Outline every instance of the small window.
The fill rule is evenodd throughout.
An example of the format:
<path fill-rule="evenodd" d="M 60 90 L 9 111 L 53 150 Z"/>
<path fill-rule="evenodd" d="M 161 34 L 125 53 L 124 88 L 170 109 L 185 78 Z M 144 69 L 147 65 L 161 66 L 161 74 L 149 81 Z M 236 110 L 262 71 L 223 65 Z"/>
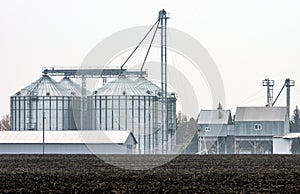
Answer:
<path fill-rule="evenodd" d="M 262 130 L 262 125 L 260 124 L 255 124 L 254 127 L 255 130 Z"/>
<path fill-rule="evenodd" d="M 205 132 L 209 132 L 210 130 L 210 128 L 209 127 L 205 127 Z"/>

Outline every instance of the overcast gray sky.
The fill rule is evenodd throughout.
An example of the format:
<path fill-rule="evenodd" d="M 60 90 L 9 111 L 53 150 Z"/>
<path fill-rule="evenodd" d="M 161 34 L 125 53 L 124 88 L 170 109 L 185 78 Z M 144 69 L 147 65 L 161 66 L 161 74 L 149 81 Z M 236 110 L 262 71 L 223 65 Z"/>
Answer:
<path fill-rule="evenodd" d="M 252 0 L 248 1 L 242 0 L 198 1 L 180 1 L 176 0 L 164 1 L 159 0 L 155 1 L 138 0 L 118 1 L 114 0 L 106 1 L 63 1 L 53 0 L 49 1 L 29 0 L 25 1 L 7 0 L 0 0 L 0 62 L 1 66 L 0 77 L 1 88 L 0 99 L 0 116 L 9 113 L 9 97 L 35 80 L 39 78 L 43 66 L 79 66 L 87 54 L 95 45 L 106 37 L 118 31 L 135 26 L 153 24 L 160 9 L 164 8 L 170 13 L 171 19 L 168 25 L 181 30 L 197 39 L 208 51 L 218 67 L 224 82 L 227 103 L 223 107 L 231 109 L 234 113 L 236 106 L 263 106 L 266 102 L 266 89 L 261 86 L 261 81 L 266 78 L 275 79 L 275 94 L 277 94 L 282 86 L 285 78 L 289 77 L 296 80 L 296 86 L 292 88 L 292 109 L 300 103 L 300 71 L 299 67 L 300 61 L 300 2 L 296 0 Z M 280 98 L 277 105 L 285 105 L 285 92 Z M 212 108 L 210 103 L 199 108 Z"/>

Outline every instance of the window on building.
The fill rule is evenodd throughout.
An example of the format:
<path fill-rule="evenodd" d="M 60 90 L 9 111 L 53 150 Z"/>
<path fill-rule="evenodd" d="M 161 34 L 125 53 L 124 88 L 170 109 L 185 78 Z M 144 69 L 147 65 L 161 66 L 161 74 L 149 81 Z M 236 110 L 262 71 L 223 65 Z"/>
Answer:
<path fill-rule="evenodd" d="M 255 124 L 254 127 L 255 130 L 262 130 L 262 125 L 260 124 Z"/>

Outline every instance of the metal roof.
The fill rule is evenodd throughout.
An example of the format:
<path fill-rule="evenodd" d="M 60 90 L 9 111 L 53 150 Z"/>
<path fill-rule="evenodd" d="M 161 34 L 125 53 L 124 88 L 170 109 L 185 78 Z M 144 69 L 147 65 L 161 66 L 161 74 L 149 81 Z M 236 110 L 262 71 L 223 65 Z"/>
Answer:
<path fill-rule="evenodd" d="M 60 85 L 68 90 L 68 93 L 71 93 L 75 95 L 80 96 L 82 95 L 82 87 L 78 84 L 73 81 L 68 77 L 65 77 L 58 82 L 59 84 Z M 87 90 L 87 95 L 90 95 L 91 93 L 91 92 Z"/>
<path fill-rule="evenodd" d="M 231 124 L 232 121 L 231 114 L 230 110 L 201 110 L 199 116 L 198 120 L 198 124 Z"/>
<path fill-rule="evenodd" d="M 109 82 L 102 87 L 98 89 L 95 93 L 95 95 L 100 96 L 112 96 L 110 95 L 119 96 L 125 95 L 132 96 L 151 96 L 155 95 L 151 93 L 146 91 L 145 89 L 137 88 L 137 82 L 136 82 L 125 76 L 121 75 L 120 77 L 116 79 L 110 82 Z"/>
<path fill-rule="evenodd" d="M 155 94 L 159 93 L 161 90 L 161 88 L 159 87 L 154 83 L 144 77 L 139 77 L 139 78 L 135 80 L 136 84 L 136 86 L 135 87 L 139 89 L 143 89 L 147 91 L 149 91 Z"/>
<path fill-rule="evenodd" d="M 130 131 L 45 131 L 45 143 L 71 143 L 69 144 L 78 143 L 87 143 L 91 144 L 95 143 L 104 144 L 111 144 L 126 143 L 127 139 L 131 136 L 136 144 L 137 143 L 136 139 Z M 43 131 L 0 131 L 0 144 L 3 143 L 43 143 Z"/>
<path fill-rule="evenodd" d="M 55 80 L 46 75 L 43 75 L 43 76 L 23 89 L 22 89 L 13 96 L 72 96 L 71 92 L 70 92 L 63 87 L 58 84 Z"/>
<path fill-rule="evenodd" d="M 287 112 L 287 108 L 285 107 L 237 107 L 237 109 L 235 119 L 236 122 L 247 121 L 284 121 L 286 120 Z"/>

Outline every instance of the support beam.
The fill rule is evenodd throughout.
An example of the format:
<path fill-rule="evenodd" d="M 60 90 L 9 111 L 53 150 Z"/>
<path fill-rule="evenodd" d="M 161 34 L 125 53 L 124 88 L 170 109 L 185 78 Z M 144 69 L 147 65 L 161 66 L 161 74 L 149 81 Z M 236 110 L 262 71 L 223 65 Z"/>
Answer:
<path fill-rule="evenodd" d="M 85 77 L 86 78 L 114 78 L 119 76 L 120 75 L 132 76 L 137 77 L 141 75 L 146 77 L 148 72 L 144 71 L 136 70 L 132 70 L 113 68 L 98 68 L 94 67 L 90 68 L 82 69 L 79 67 L 44 67 L 42 71 L 43 74 L 51 76 L 63 76 L 79 78 Z"/>

